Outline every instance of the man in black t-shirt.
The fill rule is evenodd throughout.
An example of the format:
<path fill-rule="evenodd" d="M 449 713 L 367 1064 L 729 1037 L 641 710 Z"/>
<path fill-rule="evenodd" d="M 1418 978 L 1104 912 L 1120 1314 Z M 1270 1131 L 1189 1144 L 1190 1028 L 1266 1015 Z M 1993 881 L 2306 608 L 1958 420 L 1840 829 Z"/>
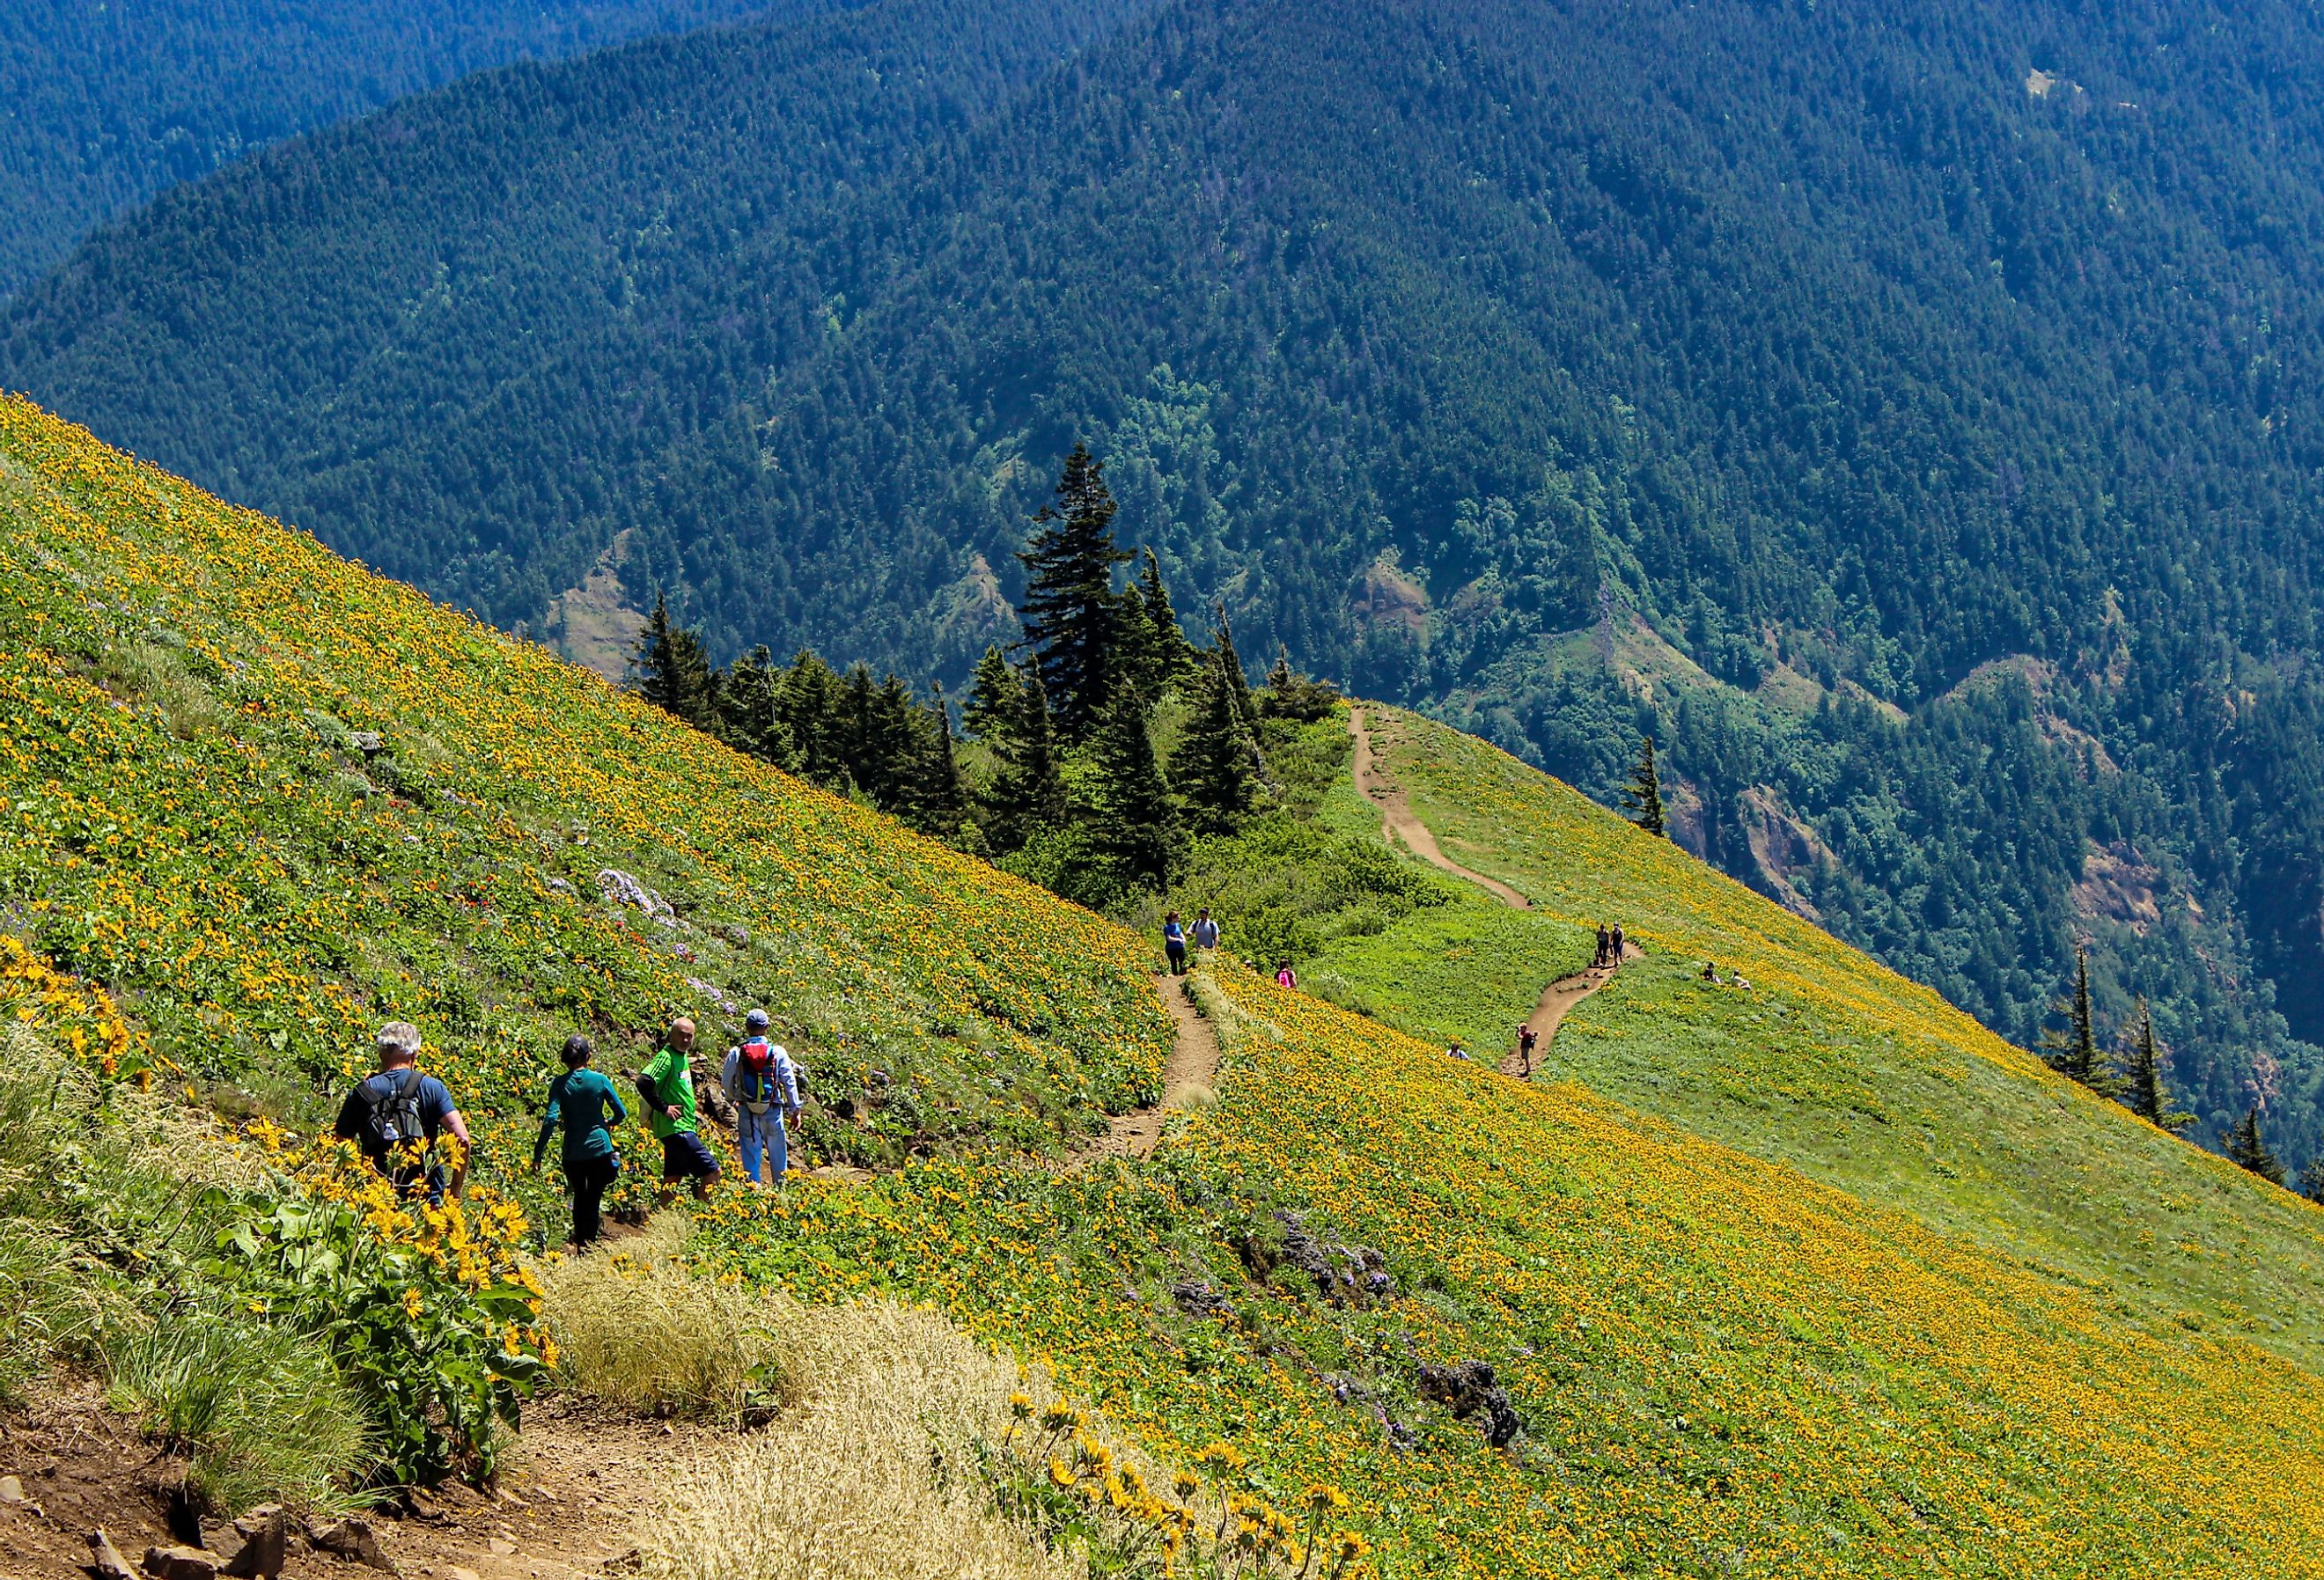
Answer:
<path fill-rule="evenodd" d="M 380 1070 L 357 1083 L 345 1099 L 335 1129 L 337 1136 L 351 1141 L 407 1197 L 422 1191 L 438 1202 L 447 1193 L 458 1197 L 465 1185 L 470 1133 L 447 1089 L 435 1077 L 420 1073 L 414 1065 L 422 1038 L 414 1025 L 395 1021 L 381 1027 L 374 1043 Z M 446 1129 L 458 1144 L 447 1183 L 442 1164 L 425 1157 Z M 415 1142 L 423 1157 L 419 1162 L 398 1155 L 400 1149 Z"/>

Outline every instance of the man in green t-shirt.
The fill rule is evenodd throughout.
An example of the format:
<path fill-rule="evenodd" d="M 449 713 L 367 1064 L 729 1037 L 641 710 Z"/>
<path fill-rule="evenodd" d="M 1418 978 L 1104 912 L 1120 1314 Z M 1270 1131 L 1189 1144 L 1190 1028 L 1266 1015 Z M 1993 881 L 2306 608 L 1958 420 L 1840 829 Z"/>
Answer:
<path fill-rule="evenodd" d="M 696 1037 L 693 1021 L 681 1017 L 672 1022 L 663 1046 L 641 1072 L 636 1083 L 646 1102 L 649 1125 L 663 1145 L 663 1201 L 672 1199 L 678 1180 L 689 1180 L 696 1199 L 706 1197 L 709 1188 L 720 1177 L 720 1164 L 697 1132 L 696 1100 L 688 1060 Z"/>
<path fill-rule="evenodd" d="M 576 1252 L 587 1249 L 602 1234 L 602 1198 L 619 1174 L 622 1163 L 613 1140 L 612 1126 L 626 1122 L 628 1113 L 611 1081 L 587 1067 L 594 1052 L 589 1038 L 576 1035 L 568 1039 L 562 1054 L 567 1072 L 551 1082 L 533 1156 L 532 1171 L 539 1174 L 550 1134 L 563 1123 L 562 1169 L 574 1200 L 574 1245 Z"/>

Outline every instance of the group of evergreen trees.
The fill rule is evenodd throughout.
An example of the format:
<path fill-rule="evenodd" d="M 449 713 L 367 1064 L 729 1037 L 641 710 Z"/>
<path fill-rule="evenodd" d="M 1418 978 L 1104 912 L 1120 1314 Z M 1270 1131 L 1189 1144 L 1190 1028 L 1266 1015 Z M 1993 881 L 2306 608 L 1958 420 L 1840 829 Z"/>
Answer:
<path fill-rule="evenodd" d="M 976 785 L 963 770 L 950 708 L 937 685 L 925 703 L 893 673 L 878 681 L 862 662 L 842 674 L 809 651 L 780 667 L 762 644 L 722 670 L 711 665 L 699 633 L 676 623 L 660 596 L 636 645 L 636 685 L 648 701 L 729 744 L 962 846 L 1004 861 L 1045 845 L 1050 859 L 1023 862 L 1028 872 L 1085 901 L 1167 887 L 1189 835 L 1230 833 L 1269 801 L 1269 774 L 1260 742 L 1264 716 L 1311 722 L 1330 711 L 1336 692 L 1277 661 L 1262 693 L 1250 687 L 1222 606 L 1214 610 L 1210 644 L 1199 648 L 1185 636 L 1152 550 L 1134 555 L 1117 544 L 1102 463 L 1077 445 L 1020 558 L 1027 577 L 1017 657 L 990 646 L 976 667 L 960 719 L 990 763 Z M 1166 760 L 1155 746 L 1157 708 L 1175 699 L 1177 737 Z M 1117 587 L 1117 568 L 1135 559 L 1138 574 Z"/>
<path fill-rule="evenodd" d="M 2051 1067 L 2175 1136 L 2192 1123 L 2196 1116 L 2176 1106 L 2163 1079 L 2151 1013 L 2144 998 L 2139 1001 L 2136 1029 L 2125 1050 L 2111 1061 L 2099 1050 L 2092 1006 L 2087 947 L 2077 945 L 2075 986 L 2070 999 L 2059 1007 L 2070 1021 L 2065 1030 L 2044 1037 L 2043 1056 Z M 2253 1103 L 2222 1138 L 2221 1150 L 2230 1160 L 2279 1186 L 2290 1187 L 2288 1171 L 2262 1137 L 2258 1104 Z M 2318 1155 L 2302 1171 L 2298 1188 L 2311 1199 L 2324 1204 L 2324 1154 Z"/>

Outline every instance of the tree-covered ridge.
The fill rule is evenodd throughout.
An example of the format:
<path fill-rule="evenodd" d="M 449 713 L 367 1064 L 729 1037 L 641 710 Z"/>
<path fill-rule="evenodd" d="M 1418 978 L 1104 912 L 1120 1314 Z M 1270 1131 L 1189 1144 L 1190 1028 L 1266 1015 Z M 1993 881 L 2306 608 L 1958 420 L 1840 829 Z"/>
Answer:
<path fill-rule="evenodd" d="M 630 522 L 634 589 L 665 587 L 717 657 L 802 647 L 960 683 L 1006 614 L 1022 520 L 1076 437 L 1109 460 L 1126 541 L 1150 543 L 1192 607 L 1222 596 L 1248 642 L 1374 693 L 1429 704 L 1600 793 L 1648 731 L 1697 846 L 2031 1043 L 2089 935 L 2098 1014 L 2111 1039 L 2146 996 L 2209 1140 L 2256 1099 L 2301 1152 L 2316 1139 L 2324 822 L 2314 584 L 2316 237 L 2324 234 L 2316 25 L 2302 9 L 1962 6 L 1913 18 L 1827 5 L 1534 4 L 1178 5 L 1135 20 L 961 1 L 781 33 L 754 77 L 728 42 L 646 45 L 502 87 L 462 88 L 233 174 L 89 249 L 0 329 L 0 371 L 58 406 L 507 624 L 534 617 Z M 1688 672 L 1647 696 L 1618 677 L 1629 642 L 1655 643 Z"/>
<path fill-rule="evenodd" d="M 196 179 L 263 146 L 478 70 L 516 60 L 569 56 L 649 33 L 680 31 L 770 9 L 765 0 L 557 0 L 552 4 L 254 4 L 252 0 L 93 5 L 66 0 L 21 0 L 0 37 L 0 100 L 12 107 L 0 127 L 0 296 L 47 273 L 88 231 L 174 183 Z"/>

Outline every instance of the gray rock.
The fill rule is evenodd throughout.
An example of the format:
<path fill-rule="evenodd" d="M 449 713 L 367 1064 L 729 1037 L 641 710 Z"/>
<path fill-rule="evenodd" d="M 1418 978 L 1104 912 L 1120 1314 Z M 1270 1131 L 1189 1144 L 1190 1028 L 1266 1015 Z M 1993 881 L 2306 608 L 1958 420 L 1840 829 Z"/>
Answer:
<path fill-rule="evenodd" d="M 383 1549 L 375 1533 L 366 1520 L 354 1517 L 314 1528 L 309 1534 L 313 1546 L 318 1550 L 346 1557 L 392 1575 L 400 1573 Z"/>
<path fill-rule="evenodd" d="M 1478 1425 L 1490 1446 L 1503 1448 L 1524 1430 L 1524 1424 L 1489 1363 L 1471 1360 L 1447 1366 L 1424 1363 L 1419 1369 L 1419 1386 L 1422 1395 L 1446 1406 L 1456 1419 L 1482 1417 Z"/>
<path fill-rule="evenodd" d="M 235 1521 L 235 1530 L 243 1538 L 242 1545 L 220 1573 L 238 1580 L 272 1580 L 280 1575 L 290 1555 L 291 1540 L 289 1517 L 278 1505 L 254 1511 Z"/>
<path fill-rule="evenodd" d="M 90 1568 L 103 1580 L 138 1580 L 135 1572 L 111 1542 L 106 1531 L 100 1528 L 91 1532 L 87 1538 L 91 1551 Z"/>
<path fill-rule="evenodd" d="M 143 1561 L 144 1573 L 154 1580 L 216 1580 L 218 1571 L 217 1556 L 198 1548 L 175 1546 L 149 1548 Z"/>
<path fill-rule="evenodd" d="M 386 751 L 385 742 L 380 733 L 369 731 L 349 731 L 345 735 L 348 748 L 360 752 L 367 758 L 378 757 Z"/>
<path fill-rule="evenodd" d="M 1183 1313 L 1200 1318 L 1229 1318 L 1235 1315 L 1229 1301 L 1207 1282 L 1180 1281 L 1172 1285 L 1171 1297 Z"/>
<path fill-rule="evenodd" d="M 21 1504 L 26 1501 L 26 1496 L 20 1479 L 14 1475 L 0 1476 L 0 1504 Z"/>
<path fill-rule="evenodd" d="M 605 868 L 596 873 L 596 882 L 604 896 L 608 901 L 643 910 L 650 915 L 659 914 L 663 908 L 660 899 L 633 876 L 618 869 Z"/>

